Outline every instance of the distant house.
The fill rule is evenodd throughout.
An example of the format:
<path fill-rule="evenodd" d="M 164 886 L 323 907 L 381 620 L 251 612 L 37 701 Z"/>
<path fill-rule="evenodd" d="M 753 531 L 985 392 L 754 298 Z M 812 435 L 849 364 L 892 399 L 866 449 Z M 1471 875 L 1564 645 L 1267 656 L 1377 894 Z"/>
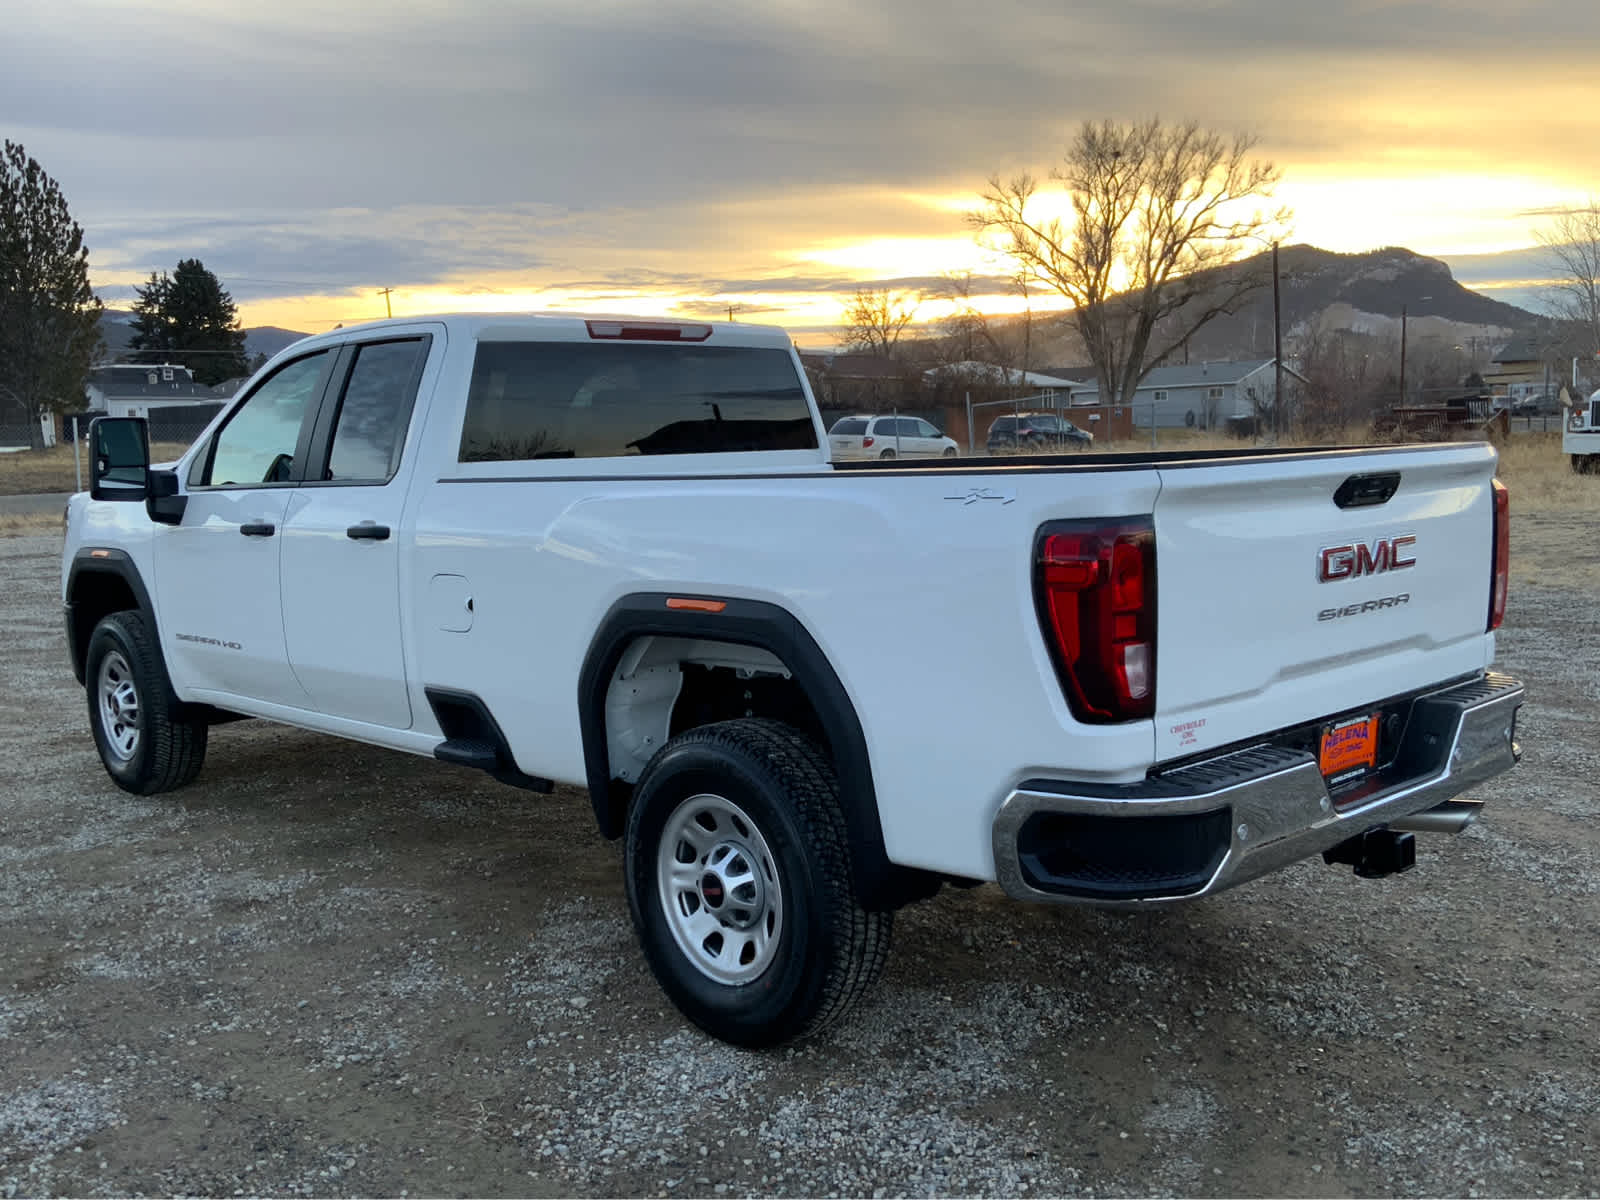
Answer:
<path fill-rule="evenodd" d="M 86 414 L 119 417 L 143 417 L 150 421 L 151 441 L 186 441 L 192 439 L 222 407 L 222 402 L 211 388 L 196 382 L 188 368 L 178 364 L 111 364 L 91 368 L 85 386 Z"/>
<path fill-rule="evenodd" d="M 1148 429 L 1153 422 L 1157 427 L 1185 427 L 1211 429 L 1237 428 L 1273 406 L 1276 386 L 1275 358 L 1160 366 L 1152 369 L 1136 389 L 1132 415 L 1135 426 Z M 1090 383 L 1073 394 L 1073 405 L 1100 404 L 1097 386 Z M 1290 378 L 1303 383 L 1305 378 L 1285 363 L 1284 371 Z"/>
<path fill-rule="evenodd" d="M 1484 385 L 1494 397 L 1512 401 L 1544 395 L 1547 390 L 1553 390 L 1548 383 L 1550 373 L 1545 356 L 1530 338 L 1516 338 L 1502 347 L 1482 374 Z"/>
<path fill-rule="evenodd" d="M 964 361 L 934 367 L 923 372 L 924 379 L 932 383 L 952 380 L 969 381 L 988 387 L 1010 387 L 1038 395 L 1069 395 L 1074 390 L 1085 386 L 1082 381 L 1044 373 L 1005 368 L 995 364 L 973 361 Z"/>
<path fill-rule="evenodd" d="M 830 354 L 802 352 L 801 357 L 819 406 L 825 409 L 846 409 L 877 412 L 897 408 L 912 408 L 917 400 L 917 371 L 886 355 L 871 353 L 850 353 Z"/>
<path fill-rule="evenodd" d="M 215 401 L 216 397 L 210 388 L 195 382 L 189 368 L 174 364 L 113 364 L 91 368 L 85 386 L 86 408 L 114 416 L 148 416 L 151 406 Z"/>

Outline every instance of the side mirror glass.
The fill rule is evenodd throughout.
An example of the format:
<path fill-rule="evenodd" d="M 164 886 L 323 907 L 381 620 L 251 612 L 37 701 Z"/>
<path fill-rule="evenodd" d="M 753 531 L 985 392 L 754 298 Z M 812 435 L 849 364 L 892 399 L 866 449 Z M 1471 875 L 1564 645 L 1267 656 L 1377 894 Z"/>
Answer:
<path fill-rule="evenodd" d="M 94 500 L 143 501 L 147 496 L 149 459 L 147 423 L 143 418 L 102 418 L 93 420 L 90 433 L 90 494 Z"/>

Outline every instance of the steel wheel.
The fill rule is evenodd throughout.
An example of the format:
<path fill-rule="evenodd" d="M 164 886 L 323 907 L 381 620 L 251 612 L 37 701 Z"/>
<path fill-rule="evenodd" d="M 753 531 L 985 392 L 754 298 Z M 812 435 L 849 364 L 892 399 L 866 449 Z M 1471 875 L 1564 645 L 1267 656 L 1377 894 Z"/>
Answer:
<path fill-rule="evenodd" d="M 782 885 L 773 856 L 760 830 L 743 810 L 720 795 L 698 794 L 682 802 L 667 819 L 657 850 L 658 896 L 671 933 L 683 955 L 706 977 L 721 984 L 739 985 L 754 981 L 772 964 L 783 927 L 784 901 Z"/>
<path fill-rule="evenodd" d="M 138 751 L 142 720 L 139 695 L 129 663 L 120 652 L 113 650 L 102 659 L 97 676 L 97 686 L 99 715 L 108 751 L 121 762 L 129 762 Z"/>

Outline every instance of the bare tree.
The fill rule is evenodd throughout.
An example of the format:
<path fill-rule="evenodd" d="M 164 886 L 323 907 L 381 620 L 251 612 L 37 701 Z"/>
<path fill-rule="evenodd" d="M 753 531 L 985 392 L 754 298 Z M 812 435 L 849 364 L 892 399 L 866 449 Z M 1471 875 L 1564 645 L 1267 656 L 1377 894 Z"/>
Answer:
<path fill-rule="evenodd" d="M 970 272 L 945 274 L 941 294 L 953 305 L 951 313 L 939 322 L 938 328 L 944 339 L 944 358 L 950 362 L 980 361 L 998 366 L 1008 372 L 1014 361 L 1014 353 L 997 324 L 978 304 L 974 292 L 979 283 Z"/>
<path fill-rule="evenodd" d="M 895 357 L 904 330 L 914 318 L 920 306 L 919 298 L 909 293 L 887 289 L 857 289 L 852 299 L 845 304 L 846 324 L 843 341 L 846 348 Z"/>
<path fill-rule="evenodd" d="M 1558 316 L 1576 325 L 1591 352 L 1600 352 L 1600 199 L 1591 197 L 1586 205 L 1560 210 L 1553 214 L 1548 225 L 1534 232 L 1543 249 L 1547 266 L 1556 277 L 1554 306 Z"/>
<path fill-rule="evenodd" d="M 982 241 L 1010 257 L 1032 280 L 1055 289 L 1073 304 L 1072 318 L 1096 370 L 1103 399 L 1128 404 L 1143 377 L 1215 316 L 1235 311 L 1263 279 L 1256 272 L 1222 270 L 1288 220 L 1288 210 L 1264 211 L 1260 202 L 1269 198 L 1281 175 L 1272 163 L 1250 157 L 1257 139 L 1243 134 L 1228 138 L 1191 122 L 1169 126 L 1154 118 L 1139 123 L 1085 122 L 1052 179 L 1064 186 L 1072 207 L 1070 220 L 1038 215 L 1038 181 L 1024 173 L 1007 182 L 993 176 L 968 220 Z"/>

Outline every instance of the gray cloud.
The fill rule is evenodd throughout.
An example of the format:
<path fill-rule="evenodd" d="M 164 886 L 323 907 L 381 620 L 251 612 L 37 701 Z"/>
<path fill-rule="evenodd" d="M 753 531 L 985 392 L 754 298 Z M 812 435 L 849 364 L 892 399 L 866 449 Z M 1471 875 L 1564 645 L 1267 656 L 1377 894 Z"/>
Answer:
<path fill-rule="evenodd" d="M 1048 164 L 1080 118 L 1161 113 L 1258 130 L 1273 156 L 1375 163 L 1451 155 L 1480 162 L 1486 147 L 1556 163 L 1591 155 L 1600 103 L 1570 104 L 1532 124 L 1497 96 L 1511 49 L 1536 81 L 1593 98 L 1600 6 L 1591 0 L 1323 0 L 1016 0 L 998 5 L 942 0 L 645 3 L 641 0 L 573 2 L 218 5 L 185 0 L 55 0 L 7 18 L 12 54 L 0 79 L 0 108 L 12 132 L 63 182 L 102 269 L 163 267 L 190 253 L 238 279 L 426 283 L 520 271 L 621 283 L 689 281 L 719 271 L 754 290 L 839 290 L 828 272 L 779 266 L 783 280 L 756 277 L 779 234 L 792 246 L 825 232 L 955 233 L 960 219 L 871 189 L 973 188 L 987 173 Z M 1470 118 L 1427 109 L 1447 88 L 1481 106 Z M 1408 107 L 1376 104 L 1382 96 L 1413 97 Z"/>

